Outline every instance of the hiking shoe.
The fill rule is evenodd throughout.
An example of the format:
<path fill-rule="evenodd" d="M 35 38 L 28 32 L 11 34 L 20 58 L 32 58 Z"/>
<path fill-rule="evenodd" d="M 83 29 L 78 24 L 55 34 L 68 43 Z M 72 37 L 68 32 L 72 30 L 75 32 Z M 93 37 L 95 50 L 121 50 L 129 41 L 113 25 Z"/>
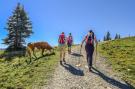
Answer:
<path fill-rule="evenodd" d="M 92 72 L 92 70 L 93 69 L 89 68 L 89 72 Z"/>
<path fill-rule="evenodd" d="M 61 66 L 62 65 L 62 61 L 60 61 Z"/>

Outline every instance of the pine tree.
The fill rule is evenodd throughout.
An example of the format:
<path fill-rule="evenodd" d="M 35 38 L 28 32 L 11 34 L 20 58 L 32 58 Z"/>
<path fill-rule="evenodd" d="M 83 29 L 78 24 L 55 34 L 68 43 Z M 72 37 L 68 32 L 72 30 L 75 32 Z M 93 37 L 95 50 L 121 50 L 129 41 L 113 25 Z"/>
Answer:
<path fill-rule="evenodd" d="M 106 41 L 106 37 L 105 35 L 103 40 Z"/>
<path fill-rule="evenodd" d="M 119 40 L 121 37 L 119 33 L 118 38 Z"/>
<path fill-rule="evenodd" d="M 116 34 L 115 39 L 120 39 L 121 38 L 120 34 Z"/>
<path fill-rule="evenodd" d="M 119 39 L 119 35 L 117 34 L 116 33 L 115 39 Z"/>
<path fill-rule="evenodd" d="M 24 9 L 24 7 L 19 4 L 21 3 L 18 3 L 16 8 L 13 13 L 13 15 L 9 17 L 7 24 L 6 29 L 8 32 L 7 36 L 4 40 L 3 38 L 4 44 L 8 45 L 8 48 L 13 50 L 17 50 L 22 48 L 23 46 L 24 43 L 25 45 L 25 39 L 29 37 L 31 37 L 29 36 L 33 33 L 32 30 L 32 24 L 28 16 L 27 15 L 27 14 Z"/>
<path fill-rule="evenodd" d="M 111 38 L 110 32 L 107 32 L 106 39 L 107 41 L 112 39 Z"/>

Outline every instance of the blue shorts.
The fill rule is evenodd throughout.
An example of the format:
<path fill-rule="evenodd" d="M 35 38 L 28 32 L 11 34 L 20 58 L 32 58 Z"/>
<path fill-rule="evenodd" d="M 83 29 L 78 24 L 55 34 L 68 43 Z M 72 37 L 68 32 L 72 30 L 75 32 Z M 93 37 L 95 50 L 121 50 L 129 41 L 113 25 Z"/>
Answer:
<path fill-rule="evenodd" d="M 65 52 L 66 48 L 66 45 L 64 44 L 59 44 L 59 48 L 60 52 Z"/>
<path fill-rule="evenodd" d="M 61 46 L 65 46 L 65 44 L 59 44 L 58 46 L 63 47 Z"/>

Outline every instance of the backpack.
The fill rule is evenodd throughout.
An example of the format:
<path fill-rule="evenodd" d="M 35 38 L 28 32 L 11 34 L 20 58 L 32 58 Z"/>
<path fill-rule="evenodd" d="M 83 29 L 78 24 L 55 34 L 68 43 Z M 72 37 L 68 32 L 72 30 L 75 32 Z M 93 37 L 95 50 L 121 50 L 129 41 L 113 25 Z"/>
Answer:
<path fill-rule="evenodd" d="M 94 45 L 94 39 L 95 39 L 94 35 L 90 36 L 87 35 L 85 38 L 86 44 L 93 45 Z"/>
<path fill-rule="evenodd" d="M 59 37 L 59 43 L 61 44 L 65 44 L 65 35 L 63 34 L 62 33 Z"/>
<path fill-rule="evenodd" d="M 68 44 L 72 44 L 73 38 L 72 40 L 72 36 L 69 36 L 67 40 L 67 41 Z"/>

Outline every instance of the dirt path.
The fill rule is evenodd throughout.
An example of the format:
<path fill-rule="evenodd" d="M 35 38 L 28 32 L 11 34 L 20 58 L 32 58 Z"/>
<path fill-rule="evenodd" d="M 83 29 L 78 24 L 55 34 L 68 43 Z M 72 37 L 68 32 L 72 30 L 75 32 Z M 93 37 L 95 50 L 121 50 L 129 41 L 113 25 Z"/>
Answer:
<path fill-rule="evenodd" d="M 49 81 L 48 85 L 43 87 L 43 89 L 132 89 L 129 86 L 116 76 L 116 74 L 112 72 L 110 67 L 108 67 L 105 63 L 105 59 L 98 56 L 98 60 L 96 62 L 96 67 L 93 68 L 93 72 L 91 74 L 88 70 L 88 69 L 85 56 L 85 52 L 86 51 L 82 50 L 83 58 L 80 54 L 79 47 L 75 47 L 73 50 L 72 55 L 66 54 L 66 58 L 67 64 L 60 65 L 57 67 L 52 79 Z M 80 67 L 76 67 L 75 65 L 79 62 L 80 59 L 81 65 Z"/>

